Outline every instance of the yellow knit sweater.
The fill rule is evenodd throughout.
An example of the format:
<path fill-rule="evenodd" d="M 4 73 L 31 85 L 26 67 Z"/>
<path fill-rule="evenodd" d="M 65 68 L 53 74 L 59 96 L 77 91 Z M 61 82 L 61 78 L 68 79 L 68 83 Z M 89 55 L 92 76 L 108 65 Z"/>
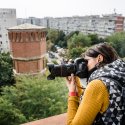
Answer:
<path fill-rule="evenodd" d="M 79 97 L 74 96 L 70 96 L 68 99 L 68 103 L 67 120 L 67 125 L 91 125 L 93 122 L 95 118 L 99 111 L 101 113 L 105 112 L 109 105 L 109 94 L 106 87 L 102 81 L 100 80 L 92 80 L 87 86 L 84 92 L 83 98 L 82 99 L 80 103 L 79 102 Z M 78 92 L 79 96 L 81 94 L 81 90 L 79 88 Z"/>

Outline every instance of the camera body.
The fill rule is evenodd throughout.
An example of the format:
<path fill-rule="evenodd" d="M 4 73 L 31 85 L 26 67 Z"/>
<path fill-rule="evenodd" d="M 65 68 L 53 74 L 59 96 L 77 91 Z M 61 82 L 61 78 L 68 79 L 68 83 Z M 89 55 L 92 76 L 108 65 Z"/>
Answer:
<path fill-rule="evenodd" d="M 69 76 L 73 73 L 74 75 L 79 77 L 82 78 L 87 78 L 88 74 L 87 61 L 83 58 L 77 58 L 73 63 L 69 64 L 53 65 L 55 64 L 47 64 L 48 68 L 50 72 L 50 76 L 49 74 L 47 78 L 48 80 L 52 80 L 56 78 L 54 77 L 65 77 Z"/>

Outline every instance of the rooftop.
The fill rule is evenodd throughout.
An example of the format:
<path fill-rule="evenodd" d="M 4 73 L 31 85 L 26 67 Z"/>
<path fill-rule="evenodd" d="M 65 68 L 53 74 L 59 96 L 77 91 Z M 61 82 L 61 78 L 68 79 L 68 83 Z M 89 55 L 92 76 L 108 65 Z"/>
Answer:
<path fill-rule="evenodd" d="M 27 23 L 19 25 L 12 27 L 8 28 L 8 30 L 27 30 L 40 29 L 47 29 L 45 27 L 34 25 Z"/>

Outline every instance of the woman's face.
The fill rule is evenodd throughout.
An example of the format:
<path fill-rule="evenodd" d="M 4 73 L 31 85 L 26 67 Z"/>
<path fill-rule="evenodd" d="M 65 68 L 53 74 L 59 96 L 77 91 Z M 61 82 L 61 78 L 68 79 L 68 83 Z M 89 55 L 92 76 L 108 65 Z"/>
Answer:
<path fill-rule="evenodd" d="M 98 57 L 95 58 L 91 57 L 85 56 L 85 61 L 86 59 L 88 63 L 87 64 L 88 70 L 89 72 L 92 68 L 96 67 L 95 66 L 98 62 Z"/>

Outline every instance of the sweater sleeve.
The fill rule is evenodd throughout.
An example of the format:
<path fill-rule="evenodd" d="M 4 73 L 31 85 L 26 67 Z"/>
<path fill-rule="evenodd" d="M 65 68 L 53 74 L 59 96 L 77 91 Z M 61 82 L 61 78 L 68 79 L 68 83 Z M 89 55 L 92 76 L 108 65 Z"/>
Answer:
<path fill-rule="evenodd" d="M 93 122 L 95 118 L 98 113 L 98 112 L 102 113 L 108 108 L 109 102 L 109 95 L 106 87 L 103 83 L 102 81 L 98 80 L 92 80 L 88 85 L 84 93 L 81 103 L 79 105 L 79 99 L 78 97 L 70 96 L 68 99 L 68 103 L 67 120 L 67 125 L 91 125 Z"/>

